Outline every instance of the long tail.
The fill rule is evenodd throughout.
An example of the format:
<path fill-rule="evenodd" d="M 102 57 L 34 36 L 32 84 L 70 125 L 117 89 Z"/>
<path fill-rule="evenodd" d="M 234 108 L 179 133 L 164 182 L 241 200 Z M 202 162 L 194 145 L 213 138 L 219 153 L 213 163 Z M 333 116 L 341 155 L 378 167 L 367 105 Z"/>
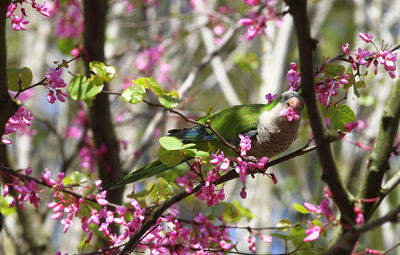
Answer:
<path fill-rule="evenodd" d="M 131 183 L 156 175 L 165 171 L 171 168 L 162 163 L 160 160 L 157 160 L 135 171 L 130 173 L 115 181 L 107 185 L 102 189 L 104 190 L 108 190 L 118 188 L 130 183 Z"/>

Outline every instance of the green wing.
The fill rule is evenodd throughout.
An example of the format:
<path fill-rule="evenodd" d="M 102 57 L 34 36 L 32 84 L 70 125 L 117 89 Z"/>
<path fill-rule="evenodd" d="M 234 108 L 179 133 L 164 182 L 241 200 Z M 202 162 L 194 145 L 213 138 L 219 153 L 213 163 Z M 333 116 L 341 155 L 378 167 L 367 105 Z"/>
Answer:
<path fill-rule="evenodd" d="M 221 110 L 210 115 L 205 116 L 199 119 L 198 122 L 205 123 L 209 120 L 213 129 L 214 129 L 228 142 L 236 144 L 239 134 L 245 134 L 256 130 L 260 114 L 265 111 L 270 110 L 275 106 L 278 101 L 277 99 L 269 104 L 257 104 L 241 105 Z M 190 129 L 172 130 L 169 135 L 180 138 L 184 142 L 194 142 L 198 144 L 197 148 L 203 150 L 209 150 L 210 152 L 214 152 L 218 149 L 222 149 L 226 155 L 232 154 L 210 131 L 202 127 L 196 126 Z M 171 168 L 163 164 L 160 160 L 157 160 L 111 183 L 104 188 L 107 189 L 112 189 L 120 187 L 126 184 L 138 181 L 161 173 Z"/>

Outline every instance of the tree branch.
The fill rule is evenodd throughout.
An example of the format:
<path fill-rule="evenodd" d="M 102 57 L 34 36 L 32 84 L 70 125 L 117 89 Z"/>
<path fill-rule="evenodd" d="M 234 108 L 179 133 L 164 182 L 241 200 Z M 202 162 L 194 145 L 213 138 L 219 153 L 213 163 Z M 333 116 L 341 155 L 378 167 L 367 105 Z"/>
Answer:
<path fill-rule="evenodd" d="M 381 193 L 381 187 L 384 175 L 387 170 L 389 170 L 389 158 L 393 150 L 392 145 L 396 136 L 399 124 L 400 116 L 400 79 L 398 79 L 387 101 L 380 122 L 380 126 L 376 140 L 375 146 L 369 158 L 366 175 L 363 181 L 358 197 L 365 198 L 377 198 Z M 367 221 L 370 218 L 375 210 L 376 207 L 371 203 L 365 203 L 363 206 L 364 216 Z"/>
<path fill-rule="evenodd" d="M 123 176 L 119 157 L 119 145 L 114 130 L 110 109 L 110 104 L 108 95 L 104 94 L 99 94 L 93 102 L 93 106 L 89 109 L 90 121 L 90 126 L 92 130 L 96 148 L 100 148 L 101 146 L 105 146 L 107 150 L 105 154 L 98 157 L 97 164 L 99 168 L 100 177 L 105 185 Z M 84 45 L 88 52 L 91 61 L 95 60 L 104 62 L 105 58 L 104 54 L 105 32 L 106 17 L 108 6 L 108 0 L 102 0 L 94 1 L 90 0 L 84 0 Z M 120 204 L 122 199 L 122 188 L 111 190 L 108 194 L 108 200 L 114 203 Z M 89 68 L 87 62 L 87 74 L 89 74 Z M 104 88 L 108 89 L 108 84 L 104 84 Z"/>
<path fill-rule="evenodd" d="M 300 61 L 302 94 L 309 114 L 309 118 L 312 130 L 318 149 L 318 153 L 322 168 L 322 178 L 327 184 L 333 195 L 333 199 L 338 206 L 342 216 L 341 218 L 342 224 L 346 219 L 354 221 L 355 217 L 352 204 L 344 185 L 340 178 L 329 143 L 329 136 L 323 124 L 323 120 L 318 107 L 315 94 L 313 57 L 313 52 L 316 46 L 316 41 L 311 38 L 309 20 L 307 14 L 307 0 L 287 1 L 286 2 L 289 6 L 289 13 L 293 16 L 297 38 Z M 332 254 L 350 254 L 356 240 L 351 240 L 350 243 L 353 244 L 346 247 L 336 247 Z"/>

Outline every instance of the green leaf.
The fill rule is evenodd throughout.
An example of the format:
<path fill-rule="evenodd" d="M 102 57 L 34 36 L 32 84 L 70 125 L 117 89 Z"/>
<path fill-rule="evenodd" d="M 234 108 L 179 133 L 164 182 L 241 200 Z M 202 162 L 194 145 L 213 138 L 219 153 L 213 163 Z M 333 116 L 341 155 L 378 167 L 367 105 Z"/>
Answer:
<path fill-rule="evenodd" d="M 277 224 L 276 227 L 280 229 L 278 230 L 283 232 L 289 230 L 292 226 L 289 219 L 285 218 L 281 219 Z"/>
<path fill-rule="evenodd" d="M 173 167 L 177 165 L 183 161 L 184 160 L 184 156 L 182 152 L 179 150 L 167 150 L 162 147 L 160 147 L 158 155 L 161 162 L 168 166 L 169 167 Z"/>
<path fill-rule="evenodd" d="M 70 82 L 68 89 L 71 98 L 75 100 L 80 100 L 91 99 L 101 92 L 104 86 L 104 85 L 101 80 L 97 77 L 93 75 L 92 74 L 90 78 L 89 79 L 82 75 L 76 75 Z"/>
<path fill-rule="evenodd" d="M 63 184 L 66 185 L 79 184 L 87 182 L 88 179 L 86 175 L 77 171 L 73 171 L 71 174 L 63 179 Z"/>
<path fill-rule="evenodd" d="M 158 192 L 160 197 L 166 200 L 173 196 L 174 192 L 173 186 L 169 184 L 166 180 L 160 177 L 159 177 L 157 182 L 156 185 Z"/>
<path fill-rule="evenodd" d="M 243 207 L 237 200 L 233 200 L 232 203 L 232 204 L 238 211 L 240 215 L 246 217 L 247 219 L 248 220 L 252 219 L 254 216 L 251 211 L 247 208 Z"/>
<path fill-rule="evenodd" d="M 146 94 L 145 87 L 141 85 L 135 86 L 137 87 L 130 86 L 122 92 L 122 99 L 127 102 L 132 104 L 136 104 L 143 101 L 145 98 Z"/>
<path fill-rule="evenodd" d="M 178 105 L 179 101 L 179 96 L 178 92 L 173 90 L 168 93 L 164 93 L 159 97 L 159 101 L 165 108 L 170 109 Z"/>
<path fill-rule="evenodd" d="M 304 228 L 300 226 L 295 226 L 297 227 L 292 228 L 289 234 L 292 242 L 296 247 L 303 243 L 303 241 L 306 236 L 306 234 Z"/>
<path fill-rule="evenodd" d="M 71 51 L 75 48 L 75 45 L 72 39 L 70 38 L 62 38 L 57 40 L 57 46 L 61 53 L 65 55 L 69 55 Z"/>
<path fill-rule="evenodd" d="M 15 213 L 16 211 L 16 207 L 11 207 L 9 206 L 12 202 L 15 199 L 12 196 L 8 195 L 6 197 L 0 196 L 0 210 L 3 215 L 11 215 Z"/>
<path fill-rule="evenodd" d="M 116 77 L 117 72 L 115 67 L 111 65 L 107 65 L 101 62 L 97 61 L 93 61 L 89 63 L 89 66 L 90 70 L 96 74 L 96 76 L 99 76 L 102 80 L 106 82 L 110 82 L 114 77 Z"/>
<path fill-rule="evenodd" d="M 18 91 L 26 88 L 30 86 L 31 83 L 33 78 L 32 72 L 28 67 L 25 67 L 21 68 L 7 68 L 7 85 L 8 89 L 14 91 Z"/>
<path fill-rule="evenodd" d="M 303 214 L 308 214 L 311 212 L 307 210 L 304 206 L 300 204 L 295 203 L 292 205 L 295 210 Z"/>
<path fill-rule="evenodd" d="M 276 233 L 271 233 L 270 235 L 278 238 L 284 240 L 288 241 L 292 239 L 293 238 L 289 235 L 280 234 Z"/>
<path fill-rule="evenodd" d="M 156 80 L 151 77 L 143 77 L 136 80 L 133 80 L 134 83 L 138 85 L 140 85 L 154 92 L 157 96 L 161 96 L 163 93 L 163 92 L 160 86 L 157 82 Z"/>
<path fill-rule="evenodd" d="M 164 136 L 159 139 L 159 141 L 160 145 L 167 150 L 179 150 L 183 148 L 183 144 L 180 140 L 175 137 L 165 136 Z"/>
<path fill-rule="evenodd" d="M 355 115 L 353 111 L 350 107 L 345 104 L 344 104 L 339 107 L 341 108 L 336 108 L 332 106 L 330 110 L 331 112 L 329 117 L 331 126 L 334 130 L 341 130 L 345 132 L 347 131 L 344 124 L 354 122 L 356 119 Z"/>
<path fill-rule="evenodd" d="M 342 65 L 341 65 L 330 64 L 325 67 L 325 74 L 330 77 L 341 76 L 343 75 L 345 71 L 345 67 Z"/>

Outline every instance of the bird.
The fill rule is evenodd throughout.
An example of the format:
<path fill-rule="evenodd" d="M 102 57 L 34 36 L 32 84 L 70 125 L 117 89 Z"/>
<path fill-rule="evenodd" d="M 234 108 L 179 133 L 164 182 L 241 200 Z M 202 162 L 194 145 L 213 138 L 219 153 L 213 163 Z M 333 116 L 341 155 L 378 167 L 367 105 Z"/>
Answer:
<path fill-rule="evenodd" d="M 209 123 L 213 129 L 232 145 L 238 146 L 240 141 L 239 134 L 250 137 L 252 141 L 251 144 L 251 149 L 247 152 L 247 156 L 258 158 L 265 157 L 270 158 L 286 150 L 297 137 L 302 111 L 304 107 L 304 102 L 301 96 L 295 91 L 286 91 L 273 101 L 267 104 L 250 104 L 238 105 L 218 111 L 212 114 L 200 118 L 196 121 L 205 124 Z M 215 153 L 222 150 L 226 156 L 235 156 L 235 151 L 226 146 L 210 129 L 200 125 L 196 125 L 190 128 L 169 130 L 169 135 L 178 138 L 184 143 L 195 143 L 198 149 L 206 150 L 210 153 Z M 103 189 L 112 189 L 156 175 L 165 171 L 173 167 L 163 164 L 159 159 L 110 183 Z M 297 114 L 297 118 L 286 118 L 282 113 L 289 108 Z"/>

